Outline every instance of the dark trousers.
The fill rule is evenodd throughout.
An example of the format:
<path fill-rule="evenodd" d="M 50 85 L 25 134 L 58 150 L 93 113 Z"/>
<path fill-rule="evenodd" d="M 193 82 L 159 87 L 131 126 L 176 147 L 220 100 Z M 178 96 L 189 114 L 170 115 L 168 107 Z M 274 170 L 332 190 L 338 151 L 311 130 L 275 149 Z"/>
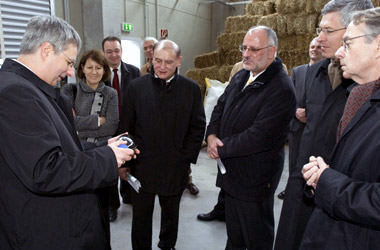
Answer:
<path fill-rule="evenodd" d="M 110 187 L 111 191 L 110 192 L 110 209 L 115 210 L 117 210 L 120 206 L 119 193 L 118 186 L 117 184 Z M 123 200 L 124 201 L 128 203 L 132 202 L 131 201 L 131 187 L 127 181 L 120 179 L 120 194 Z"/>
<path fill-rule="evenodd" d="M 132 248 L 135 250 L 151 249 L 152 241 L 152 219 L 156 194 L 152 193 L 138 192 L 132 191 L 133 210 L 132 231 Z M 161 221 L 158 247 L 162 249 L 167 249 L 174 248 L 177 240 L 179 216 L 179 209 L 182 192 L 174 196 L 166 196 L 158 195 L 161 208 Z"/>
<path fill-rule="evenodd" d="M 218 195 L 218 198 L 217 203 L 214 207 L 214 211 L 219 215 L 223 216 L 225 213 L 225 191 L 222 189 L 220 189 L 220 191 Z"/>
<path fill-rule="evenodd" d="M 272 250 L 274 235 L 273 197 L 273 195 L 269 198 L 261 202 L 255 202 L 255 203 L 238 200 L 226 193 L 225 196 L 225 215 L 228 240 L 227 238 L 226 250 Z"/>

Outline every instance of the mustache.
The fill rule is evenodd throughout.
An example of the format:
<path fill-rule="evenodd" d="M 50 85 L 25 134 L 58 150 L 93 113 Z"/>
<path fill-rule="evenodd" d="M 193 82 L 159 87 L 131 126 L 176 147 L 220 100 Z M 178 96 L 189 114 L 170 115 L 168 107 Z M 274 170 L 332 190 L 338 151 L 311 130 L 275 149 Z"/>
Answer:
<path fill-rule="evenodd" d="M 253 60 L 252 59 L 248 57 L 244 57 L 243 59 L 243 63 L 246 62 L 253 62 Z"/>

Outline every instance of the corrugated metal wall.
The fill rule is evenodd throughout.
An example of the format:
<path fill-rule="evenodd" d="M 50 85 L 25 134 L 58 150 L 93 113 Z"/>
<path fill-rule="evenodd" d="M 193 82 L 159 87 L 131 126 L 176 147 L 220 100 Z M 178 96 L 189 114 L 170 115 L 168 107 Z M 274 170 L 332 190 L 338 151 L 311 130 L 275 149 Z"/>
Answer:
<path fill-rule="evenodd" d="M 51 0 L 0 0 L 0 8 L 1 20 L 0 25 L 3 25 L 0 28 L 0 35 L 3 42 L 1 48 L 1 56 L 3 59 L 8 58 L 17 58 L 19 51 L 19 46 L 26 28 L 27 23 L 32 16 L 39 15 L 51 15 Z"/>

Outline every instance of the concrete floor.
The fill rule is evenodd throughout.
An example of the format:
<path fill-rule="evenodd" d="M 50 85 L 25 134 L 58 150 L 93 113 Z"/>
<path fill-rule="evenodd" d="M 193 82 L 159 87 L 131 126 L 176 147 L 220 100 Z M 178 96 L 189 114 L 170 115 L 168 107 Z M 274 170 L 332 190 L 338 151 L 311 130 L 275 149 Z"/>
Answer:
<path fill-rule="evenodd" d="M 192 196 L 186 189 L 183 195 L 180 207 L 179 232 L 176 247 L 179 250 L 220 250 L 225 248 L 226 240 L 226 230 L 225 223 L 217 221 L 207 222 L 203 222 L 196 219 L 197 214 L 210 212 L 216 203 L 219 190 L 215 185 L 217 170 L 215 160 L 209 159 L 207 155 L 206 148 L 203 148 L 200 153 L 197 164 L 192 166 L 193 183 L 200 189 L 200 193 L 196 196 Z M 132 206 L 123 204 L 118 211 L 118 217 L 116 221 L 111 224 L 111 242 L 113 250 L 131 250 L 131 230 Z M 156 199 L 155 209 L 153 219 L 153 227 L 152 250 L 160 250 L 157 246 L 160 223 L 160 207 L 158 203 L 158 199 Z M 287 151 L 286 146 L 286 158 L 284 170 L 277 190 L 276 195 L 285 188 L 288 176 Z M 274 211 L 275 215 L 275 222 L 277 226 L 282 205 L 282 201 L 275 197 Z"/>

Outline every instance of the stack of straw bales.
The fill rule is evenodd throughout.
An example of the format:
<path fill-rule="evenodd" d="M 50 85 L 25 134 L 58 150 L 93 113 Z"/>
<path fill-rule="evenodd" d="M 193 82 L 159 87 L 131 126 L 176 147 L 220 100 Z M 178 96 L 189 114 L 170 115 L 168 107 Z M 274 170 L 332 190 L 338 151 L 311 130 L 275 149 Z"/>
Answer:
<path fill-rule="evenodd" d="M 196 56 L 194 62 L 195 68 L 186 72 L 186 75 L 196 81 L 201 87 L 203 94 L 206 90 L 205 81 L 205 77 L 223 82 L 227 81 L 229 77 L 230 71 L 235 63 L 241 60 L 241 54 L 238 49 L 239 44 L 241 44 L 247 30 L 254 25 L 264 25 L 272 28 L 277 34 L 279 42 L 278 55 L 287 67 L 290 74 L 293 67 L 303 64 L 308 63 L 309 59 L 308 50 L 309 44 L 316 35 L 316 30 L 321 18 L 320 14 L 323 7 L 329 0 L 252 0 L 252 3 L 246 4 L 246 14 L 241 16 L 232 16 L 227 18 L 225 24 L 225 32 L 217 37 L 217 51 Z M 371 0 L 375 6 L 380 6 L 380 0 Z"/>

